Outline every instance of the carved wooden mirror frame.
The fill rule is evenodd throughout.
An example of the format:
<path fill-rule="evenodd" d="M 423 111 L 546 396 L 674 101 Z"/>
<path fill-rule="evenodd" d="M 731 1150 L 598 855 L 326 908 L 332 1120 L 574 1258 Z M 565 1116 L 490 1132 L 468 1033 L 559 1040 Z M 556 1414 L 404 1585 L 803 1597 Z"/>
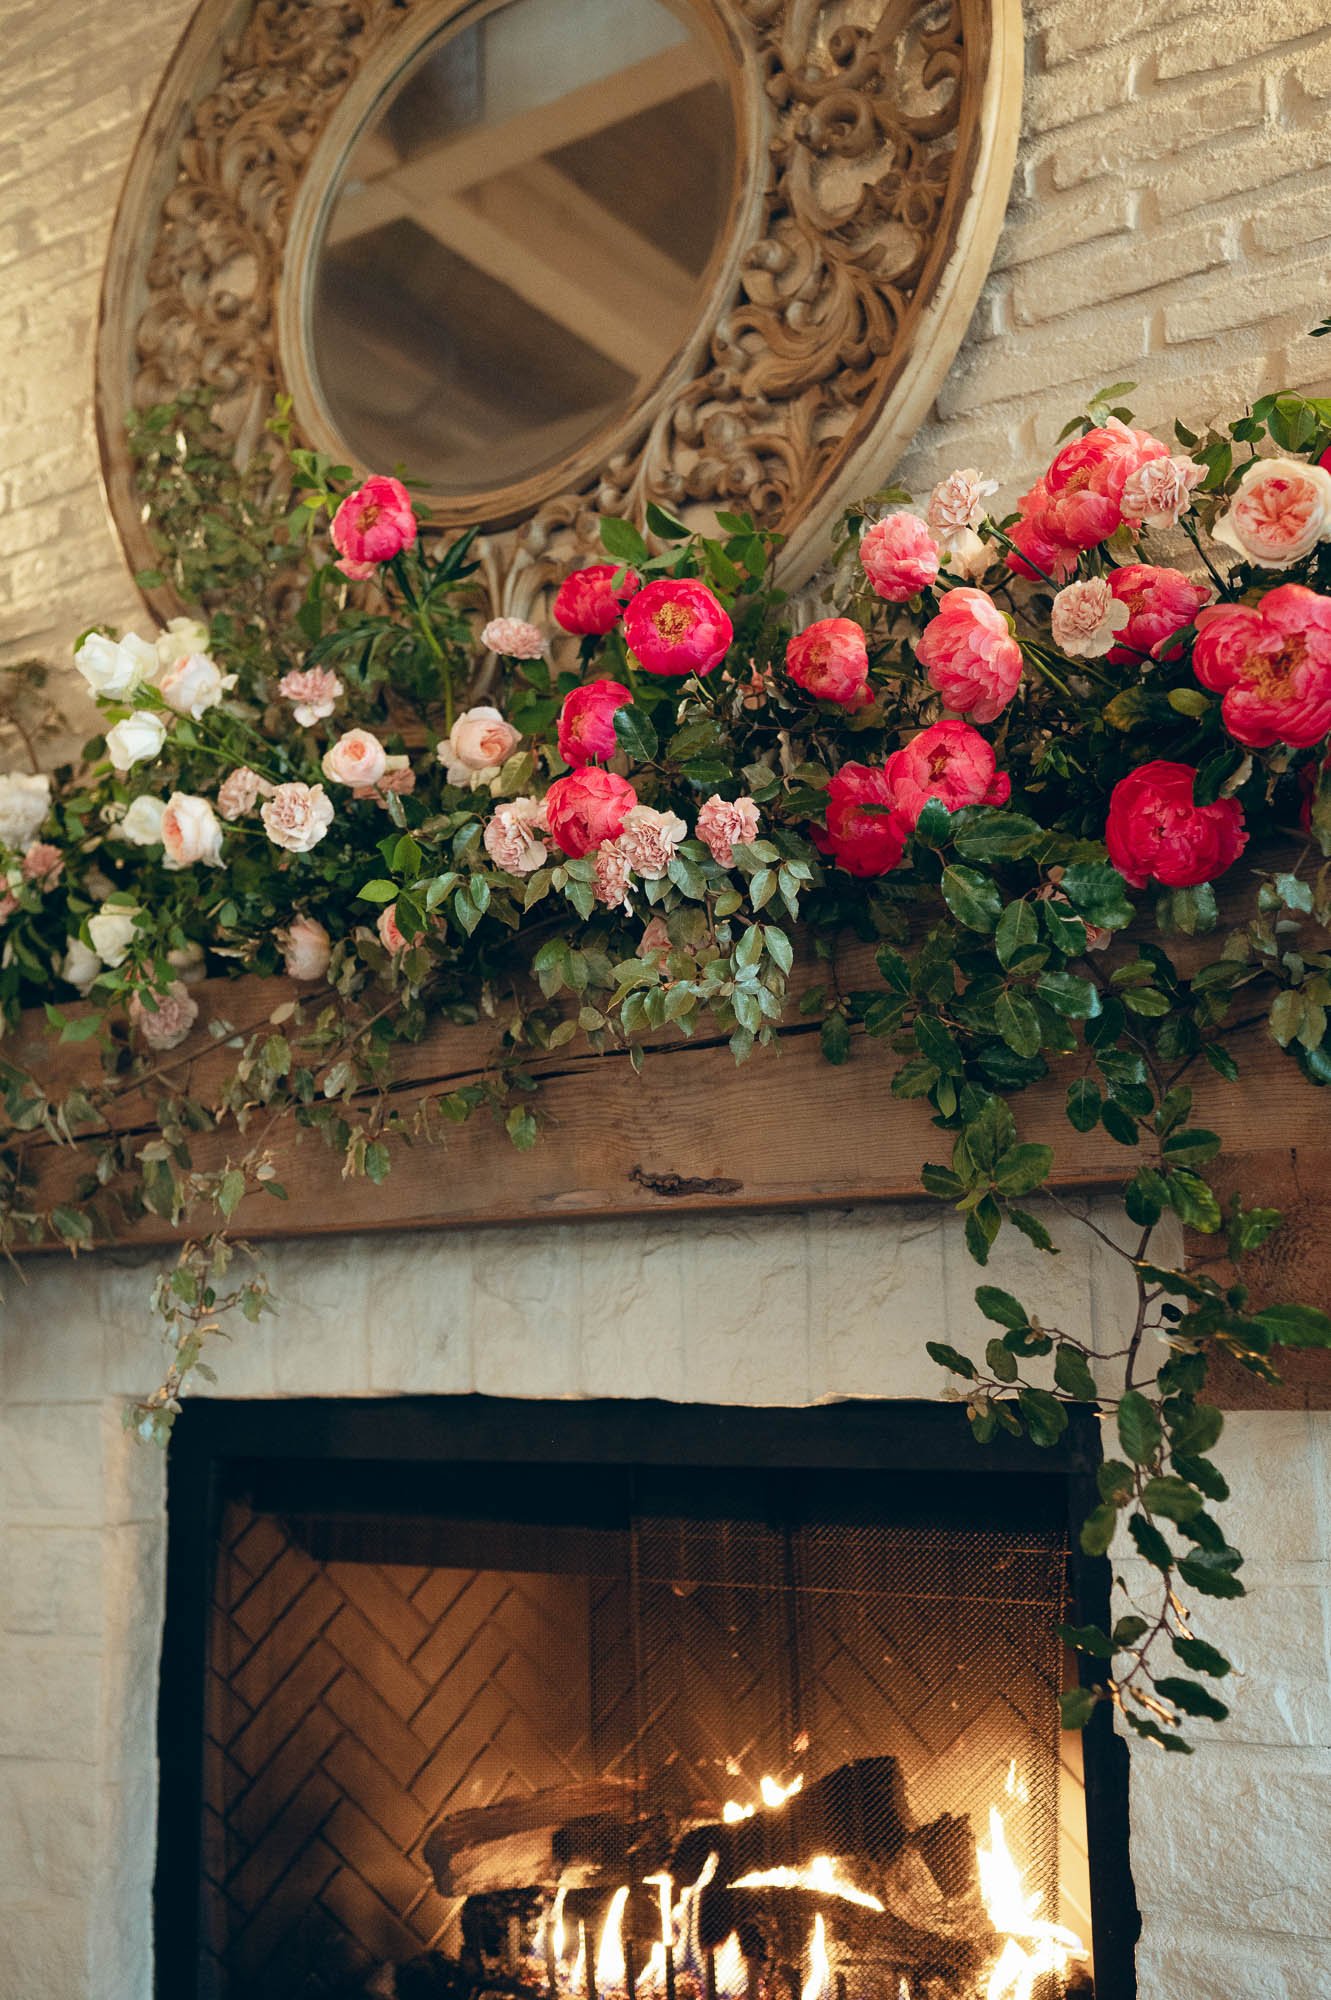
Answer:
<path fill-rule="evenodd" d="M 736 119 L 738 168 L 729 218 L 706 278 L 694 333 L 636 402 L 564 463 L 479 503 L 455 495 L 430 507 L 444 527 L 484 521 L 484 572 L 494 609 L 522 616 L 553 575 L 598 550 L 598 513 L 641 515 L 643 505 L 745 507 L 787 535 L 782 580 L 798 585 L 818 566 L 839 509 L 883 481 L 925 415 L 962 338 L 998 238 L 1015 160 L 1022 80 L 1021 0 L 690 0 L 723 57 Z M 112 235 L 97 344 L 97 412 L 106 497 L 133 570 L 156 563 L 125 442 L 125 413 L 202 385 L 216 390 L 219 421 L 242 453 L 257 436 L 277 392 L 290 391 L 304 439 L 347 456 L 320 406 L 302 339 L 307 269 L 340 160 L 389 80 L 441 27 L 472 21 L 495 0 L 203 0 L 168 67 L 132 161 Z M 160 616 L 180 609 L 168 590 L 149 595 Z"/>

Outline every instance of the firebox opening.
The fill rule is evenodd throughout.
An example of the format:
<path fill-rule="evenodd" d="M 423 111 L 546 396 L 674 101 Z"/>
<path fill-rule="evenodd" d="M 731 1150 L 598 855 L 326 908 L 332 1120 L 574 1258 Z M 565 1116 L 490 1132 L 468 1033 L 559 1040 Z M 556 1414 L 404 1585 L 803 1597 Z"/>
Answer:
<path fill-rule="evenodd" d="M 651 1462 L 624 1437 L 602 1461 L 539 1448 L 528 1458 L 260 1455 L 219 1460 L 212 1490 L 208 1591 L 195 1626 L 202 1650 L 194 1982 L 160 1989 L 205 2000 L 344 2000 L 370 1995 L 430 2000 L 1083 2000 L 1094 1993 L 1092 1883 L 1080 1739 L 1058 1731 L 1055 1699 L 1066 1664 L 1053 1628 L 1069 1604 L 1066 1478 L 842 1462 L 788 1462 Z M 168 1923 L 161 1943 L 180 1965 L 186 1939 Z M 772 1413 L 739 1413 L 759 1434 Z M 171 1788 L 164 1773 L 164 1859 Z"/>

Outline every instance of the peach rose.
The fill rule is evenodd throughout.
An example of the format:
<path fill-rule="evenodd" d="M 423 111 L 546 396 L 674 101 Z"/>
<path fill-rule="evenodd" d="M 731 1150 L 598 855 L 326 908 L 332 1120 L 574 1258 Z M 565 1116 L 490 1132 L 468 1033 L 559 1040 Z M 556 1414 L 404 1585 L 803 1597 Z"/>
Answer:
<path fill-rule="evenodd" d="M 387 755 L 383 774 L 374 784 L 354 787 L 353 797 L 358 800 L 373 800 L 386 807 L 389 794 L 407 796 L 415 791 L 416 775 L 411 768 L 408 756 L 404 754 Z"/>
<path fill-rule="evenodd" d="M 498 867 L 515 876 L 527 876 L 543 866 L 549 850 L 542 836 L 546 832 L 543 803 L 532 797 L 520 797 L 499 803 L 484 829 L 483 840 L 487 852 Z"/>
<path fill-rule="evenodd" d="M 131 1025 L 148 1047 L 157 1051 L 171 1050 L 188 1036 L 198 1017 L 199 1006 L 182 981 L 175 981 L 162 993 L 146 998 L 136 992 L 131 998 L 128 1011 Z"/>
<path fill-rule="evenodd" d="M 1227 512 L 1214 524 L 1213 538 L 1236 551 L 1244 559 L 1270 569 L 1284 569 L 1305 556 L 1321 541 L 1331 538 L 1331 474 L 1323 468 L 1291 459 L 1256 460 L 1244 473 Z"/>
<path fill-rule="evenodd" d="M 165 852 L 165 867 L 175 870 L 196 864 L 219 866 L 222 860 L 222 829 L 209 801 L 201 797 L 176 792 L 169 798 L 161 817 L 160 836 Z"/>
<path fill-rule="evenodd" d="M 687 836 L 686 823 L 674 813 L 664 812 L 639 804 L 631 808 L 624 818 L 623 829 L 618 842 L 633 870 L 645 880 L 659 880 L 666 876 L 680 841 Z"/>
<path fill-rule="evenodd" d="M 321 923 L 305 914 L 296 914 L 286 927 L 277 932 L 277 940 L 282 953 L 287 976 L 298 981 L 322 980 L 327 972 L 331 949 L 329 933 Z"/>
<path fill-rule="evenodd" d="M 1108 578 L 1098 577 L 1065 585 L 1056 595 L 1052 604 L 1051 624 L 1054 640 L 1063 652 L 1073 657 L 1094 658 L 1107 654 L 1114 645 L 1116 636 L 1128 625 L 1131 614 L 1129 606 L 1115 597 Z"/>
<path fill-rule="evenodd" d="M 300 853 L 309 851 L 324 838 L 334 817 L 334 809 L 322 786 L 289 781 L 279 786 L 261 808 L 260 816 L 270 841 L 288 851 Z"/>
<path fill-rule="evenodd" d="M 407 948 L 408 941 L 398 926 L 395 913 L 395 904 L 389 904 L 381 910 L 376 926 L 379 941 L 390 954 L 395 955 Z"/>
<path fill-rule="evenodd" d="M 439 742 L 437 753 L 440 763 L 445 766 L 447 780 L 451 785 L 475 787 L 494 780 L 521 740 L 520 732 L 506 721 L 499 710 L 490 706 L 476 706 L 458 716 L 448 737 Z"/>
<path fill-rule="evenodd" d="M 332 782 L 353 786 L 372 786 L 383 776 L 387 765 L 387 753 L 378 738 L 368 730 L 354 729 L 344 733 L 324 754 L 321 767 L 325 778 Z"/>
<path fill-rule="evenodd" d="M 655 960 L 661 968 L 671 949 L 671 942 L 665 920 L 659 916 L 655 916 L 646 925 L 635 951 L 636 956 L 645 960 Z"/>
<path fill-rule="evenodd" d="M 749 844 L 757 838 L 760 819 L 759 808 L 750 796 L 744 795 L 731 802 L 714 794 L 699 809 L 696 824 L 696 835 L 708 848 L 714 860 L 722 867 L 729 868 L 734 864 L 734 844 Z"/>

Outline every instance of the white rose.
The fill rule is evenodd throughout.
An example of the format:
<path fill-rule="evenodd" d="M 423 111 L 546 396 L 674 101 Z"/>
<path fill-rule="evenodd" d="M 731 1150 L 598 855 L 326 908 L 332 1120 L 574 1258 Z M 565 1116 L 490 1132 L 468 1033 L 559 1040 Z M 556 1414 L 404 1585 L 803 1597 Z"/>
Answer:
<path fill-rule="evenodd" d="M 209 629 L 204 623 L 187 616 L 180 616 L 169 621 L 164 631 L 158 634 L 155 648 L 160 670 L 165 671 L 190 654 L 206 654 L 210 640 Z"/>
<path fill-rule="evenodd" d="M 222 827 L 209 801 L 203 797 L 176 792 L 167 802 L 161 821 L 161 837 L 165 850 L 165 863 L 168 869 L 176 870 L 199 863 L 210 866 L 220 865 L 222 858 Z"/>
<path fill-rule="evenodd" d="M 77 937 L 70 937 L 60 971 L 60 977 L 85 995 L 102 969 L 102 961 L 98 954 Z"/>
<path fill-rule="evenodd" d="M 166 737 L 166 727 L 158 715 L 147 711 L 137 711 L 115 725 L 106 734 L 107 753 L 115 769 L 120 772 L 128 771 L 137 761 L 151 761 L 159 755 Z"/>
<path fill-rule="evenodd" d="M 148 846 L 162 841 L 162 821 L 165 810 L 165 801 L 145 793 L 136 798 L 130 805 L 115 831 L 123 838 L 137 845 Z"/>
<path fill-rule="evenodd" d="M 118 642 L 100 633 L 93 633 L 86 638 L 75 654 L 74 664 L 95 696 L 124 701 L 144 682 L 153 678 L 159 664 L 155 648 L 135 634 L 128 634 Z"/>
<path fill-rule="evenodd" d="M 0 775 L 0 844 L 16 850 L 25 849 L 35 838 L 50 809 L 50 777 L 46 774 L 14 772 Z"/>
<path fill-rule="evenodd" d="M 136 932 L 137 907 L 116 906 L 103 908 L 87 922 L 92 947 L 106 966 L 116 968 L 124 961 Z"/>
<path fill-rule="evenodd" d="M 1245 471 L 1226 514 L 1215 522 L 1212 536 L 1247 560 L 1272 569 L 1284 569 L 1308 554 L 1319 541 L 1331 539 L 1331 474 L 1323 466 L 1277 458 L 1254 461 Z"/>
<path fill-rule="evenodd" d="M 458 716 L 448 737 L 438 744 L 438 760 L 445 765 L 448 784 L 475 787 L 496 777 L 521 740 L 520 734 L 493 706 L 476 706 Z"/>
<path fill-rule="evenodd" d="M 372 786 L 385 775 L 388 760 L 384 746 L 373 733 L 362 729 L 354 729 L 344 733 L 327 751 L 322 760 L 323 775 L 332 782 L 355 786 Z"/>
<path fill-rule="evenodd" d="M 198 721 L 207 710 L 216 705 L 237 680 L 235 674 L 223 676 L 216 663 L 207 654 L 193 653 L 182 657 L 160 675 L 157 684 L 163 700 L 179 713 Z"/>

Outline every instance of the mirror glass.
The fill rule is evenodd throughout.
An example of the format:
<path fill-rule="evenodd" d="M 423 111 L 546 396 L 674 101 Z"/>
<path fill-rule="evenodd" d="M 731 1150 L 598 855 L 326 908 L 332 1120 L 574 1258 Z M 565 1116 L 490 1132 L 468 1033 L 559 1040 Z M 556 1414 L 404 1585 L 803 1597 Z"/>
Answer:
<path fill-rule="evenodd" d="M 309 347 L 323 402 L 346 447 L 367 467 L 402 466 L 438 494 L 485 494 L 559 464 L 656 380 L 694 328 L 705 273 L 730 206 L 736 137 L 719 55 L 690 10 L 654 0 L 512 0 L 459 30 L 443 30 L 393 81 L 358 134 L 326 208 L 309 297 Z"/>

